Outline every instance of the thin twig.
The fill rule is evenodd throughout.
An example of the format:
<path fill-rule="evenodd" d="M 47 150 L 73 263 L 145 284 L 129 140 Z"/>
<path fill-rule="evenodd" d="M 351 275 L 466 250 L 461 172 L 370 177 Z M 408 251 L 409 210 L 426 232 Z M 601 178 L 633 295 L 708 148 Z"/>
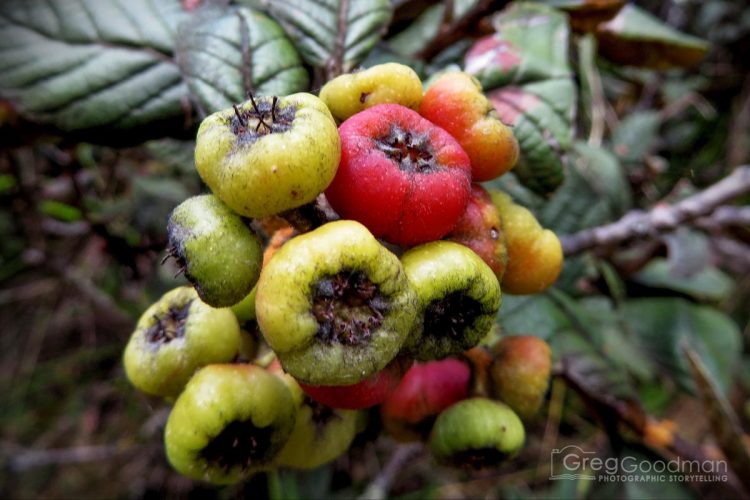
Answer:
<path fill-rule="evenodd" d="M 461 17 L 446 24 L 442 24 L 437 34 L 416 56 L 421 59 L 425 60 L 429 60 L 454 43 L 459 39 L 464 37 L 469 28 L 482 18 L 507 2 L 494 0 L 480 0 L 474 7 Z M 448 4 L 445 9 L 450 8 Z"/>
<path fill-rule="evenodd" d="M 636 210 L 627 213 L 618 221 L 605 225 L 583 230 L 574 234 L 561 236 L 564 254 L 569 257 L 593 248 L 613 246 L 638 237 L 654 236 L 673 229 L 681 224 L 710 214 L 720 206 L 739 196 L 750 193 L 750 166 L 745 165 L 736 168 L 733 173 L 711 186 L 673 205 L 657 205 L 648 211 Z"/>
<path fill-rule="evenodd" d="M 12 470 L 17 472 L 52 465 L 68 465 L 103 461 L 136 452 L 140 447 L 123 448 L 115 445 L 102 445 L 100 446 L 84 446 L 62 449 L 32 450 L 27 450 L 20 452 L 15 452 L 13 457 L 8 461 L 8 467 Z"/>
<path fill-rule="evenodd" d="M 419 454 L 423 449 L 422 443 L 410 443 L 406 444 L 398 445 L 386 464 L 379 473 L 369 485 L 360 498 L 365 499 L 380 500 L 388 497 L 389 491 L 396 477 L 403 469 L 405 465 Z"/>

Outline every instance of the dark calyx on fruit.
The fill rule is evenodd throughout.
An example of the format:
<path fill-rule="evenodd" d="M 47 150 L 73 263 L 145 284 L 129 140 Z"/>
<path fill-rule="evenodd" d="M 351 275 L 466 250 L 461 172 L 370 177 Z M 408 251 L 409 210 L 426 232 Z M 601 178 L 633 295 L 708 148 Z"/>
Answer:
<path fill-rule="evenodd" d="M 489 446 L 480 448 L 471 448 L 453 453 L 450 457 L 450 462 L 455 465 L 461 467 L 475 470 L 498 465 L 507 459 L 509 455 L 501 451 L 494 447 Z"/>
<path fill-rule="evenodd" d="M 380 293 L 378 288 L 362 271 L 348 272 L 344 271 L 335 275 L 321 279 L 316 285 L 313 292 L 313 313 L 319 325 L 317 335 L 318 339 L 330 343 L 336 342 L 348 345 L 359 345 L 370 337 L 372 331 L 380 327 L 388 307 L 387 301 Z"/>
<path fill-rule="evenodd" d="M 336 419 L 342 418 L 331 407 L 318 402 L 306 394 L 304 397 L 304 404 L 311 408 L 311 420 L 317 432 L 322 432 L 325 428 L 327 424 Z"/>
<path fill-rule="evenodd" d="M 402 171 L 420 173 L 430 173 L 439 169 L 434 156 L 434 151 L 427 133 L 415 134 L 396 125 L 392 125 L 388 134 L 375 140 L 376 147 L 397 163 Z"/>
<path fill-rule="evenodd" d="M 273 428 L 269 427 L 258 428 L 252 422 L 248 421 L 234 421 L 228 424 L 217 436 L 213 437 L 200 452 L 200 456 L 210 464 L 228 470 L 237 466 L 246 469 L 257 464 L 266 463 L 269 449 L 271 447 Z"/>
<path fill-rule="evenodd" d="M 463 337 L 465 329 L 471 327 L 476 317 L 482 313 L 482 306 L 478 301 L 467 296 L 461 292 L 452 292 L 443 298 L 431 302 L 426 309 L 424 316 L 424 330 L 427 335 L 438 337 L 444 337 L 459 338 Z"/>
<path fill-rule="evenodd" d="M 176 338 L 184 337 L 185 331 L 185 325 L 187 321 L 192 300 L 190 300 L 182 305 L 170 305 L 165 315 L 161 317 L 154 316 L 155 323 L 146 331 L 146 338 L 150 344 L 165 344 Z"/>
<path fill-rule="evenodd" d="M 230 121 L 230 126 L 240 143 L 248 142 L 252 143 L 262 136 L 274 133 L 280 133 L 290 130 L 296 114 L 296 106 L 278 106 L 278 97 L 274 96 L 272 100 L 264 99 L 255 100 L 251 94 L 252 109 L 241 109 L 234 105 L 235 114 Z"/>

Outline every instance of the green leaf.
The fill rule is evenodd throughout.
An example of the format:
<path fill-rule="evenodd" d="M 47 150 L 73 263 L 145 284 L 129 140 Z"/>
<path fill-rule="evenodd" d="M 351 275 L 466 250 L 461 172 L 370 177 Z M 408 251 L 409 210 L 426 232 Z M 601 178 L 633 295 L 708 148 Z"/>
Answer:
<path fill-rule="evenodd" d="M 629 301 L 622 305 L 621 313 L 639 348 L 655 366 L 673 378 L 685 389 L 692 390 L 693 386 L 688 365 L 682 353 L 680 345 L 684 342 L 700 355 L 704 362 L 708 371 L 723 393 L 727 392 L 739 361 L 741 350 L 741 337 L 737 325 L 729 318 L 718 310 L 709 307 L 699 306 L 679 298 L 648 298 Z"/>
<path fill-rule="evenodd" d="M 568 59 L 568 46 L 569 30 L 566 16 L 558 10 L 538 4 L 519 2 L 514 4 L 493 18 L 496 35 L 479 40 L 467 54 L 465 60 L 466 71 L 476 76 L 486 90 L 492 90 L 487 94 L 503 122 L 513 127 L 521 149 L 521 156 L 514 171 L 521 183 L 539 194 L 546 195 L 552 192 L 563 182 L 567 151 L 571 147 L 573 138 L 572 125 L 575 108 L 576 92 Z"/>
<path fill-rule="evenodd" d="M 570 234 L 582 229 L 598 225 L 616 219 L 630 207 L 631 203 L 630 189 L 621 166 L 614 155 L 603 149 L 594 147 L 578 141 L 574 146 L 573 159 L 564 183 L 537 214 L 543 226 L 550 228 L 561 234 Z"/>
<path fill-rule="evenodd" d="M 698 389 L 705 410 L 711 425 L 712 431 L 720 447 L 729 461 L 732 469 L 743 482 L 746 487 L 750 486 L 750 451 L 747 446 L 744 433 L 739 419 L 728 400 L 717 387 L 701 357 L 685 343 L 683 349 L 691 369 L 695 384 Z"/>
<path fill-rule="evenodd" d="M 244 102 L 249 94 L 274 95 L 284 95 L 306 90 L 308 82 L 308 75 L 295 48 L 275 21 L 256 11 L 245 8 L 205 9 L 191 22 L 183 23 L 178 30 L 176 60 L 201 111 L 205 114 L 228 108 L 233 104 Z"/>
<path fill-rule="evenodd" d="M 329 74 L 334 75 L 352 70 L 378 42 L 390 21 L 392 12 L 390 2 L 386 0 L 259 0 L 260 4 L 279 22 L 298 48 L 303 58 L 308 64 L 325 69 Z"/>
<path fill-rule="evenodd" d="M 612 150 L 624 161 L 630 163 L 640 163 L 646 155 L 650 152 L 658 136 L 658 131 L 661 124 L 661 118 L 659 113 L 655 111 L 634 112 L 624 118 L 613 132 L 612 139 Z"/>
<path fill-rule="evenodd" d="M 571 26 L 575 31 L 584 32 L 594 31 L 600 23 L 607 21 L 616 15 L 621 8 L 625 5 L 626 0 L 537 0 L 542 3 L 565 10 L 569 13 Z"/>
<path fill-rule="evenodd" d="M 81 210 L 78 208 L 69 204 L 54 200 L 44 200 L 40 203 L 39 208 L 40 212 L 46 215 L 65 222 L 73 222 L 81 219 L 82 215 Z"/>
<path fill-rule="evenodd" d="M 429 7 L 404 30 L 390 38 L 387 42 L 394 51 L 403 56 L 415 56 L 438 36 L 442 22 L 445 17 L 445 4 L 441 3 Z M 453 10 L 450 18 L 454 20 L 461 18 L 477 4 L 479 0 L 458 0 L 451 3 Z"/>
<path fill-rule="evenodd" d="M 99 130 L 109 143 L 124 140 L 105 131 L 138 129 L 136 133 L 142 136 L 160 136 L 176 129 L 164 126 L 167 122 L 178 130 L 184 127 L 185 113 L 182 102 L 187 90 L 172 56 L 176 26 L 185 15 L 178 0 L 164 0 L 157 2 L 149 0 L 80 0 L 75 2 L 59 0 L 8 0 L 0 4 L 0 95 L 17 103 L 21 112 L 30 118 L 51 124 L 65 131 Z"/>
<path fill-rule="evenodd" d="M 616 17 L 605 24 L 600 25 L 597 31 L 597 36 L 600 41 L 600 53 L 613 62 L 620 64 L 659 69 L 694 66 L 702 60 L 710 46 L 706 41 L 678 31 L 639 7 L 630 3 L 621 9 Z"/>
<path fill-rule="evenodd" d="M 697 273 L 687 277 L 674 273 L 667 259 L 658 257 L 653 259 L 642 269 L 630 278 L 636 282 L 654 288 L 661 288 L 680 292 L 700 300 L 713 301 L 719 301 L 728 297 L 734 289 L 734 282 L 727 274 L 715 267 L 706 267 Z"/>

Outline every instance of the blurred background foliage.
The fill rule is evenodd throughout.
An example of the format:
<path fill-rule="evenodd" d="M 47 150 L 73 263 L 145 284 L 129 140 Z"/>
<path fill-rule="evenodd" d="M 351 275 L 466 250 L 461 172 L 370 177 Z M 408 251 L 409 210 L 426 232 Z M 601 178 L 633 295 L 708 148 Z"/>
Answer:
<path fill-rule="evenodd" d="M 166 243 L 165 222 L 172 207 L 204 189 L 193 167 L 193 138 L 201 117 L 255 93 L 272 95 L 312 90 L 339 73 L 391 60 L 411 65 L 427 80 L 446 68 L 462 68 L 477 76 L 504 121 L 513 125 L 523 151 L 516 173 L 492 182 L 532 209 L 544 225 L 563 236 L 619 219 L 630 210 L 671 204 L 720 180 L 750 160 L 750 11 L 745 1 L 671 1 L 563 0 L 512 2 L 480 0 L 366 0 L 108 1 L 8 0 L 0 5 L 0 290 L 1 490 L 14 497 L 266 496 L 281 498 L 348 498 L 365 492 L 398 447 L 389 438 L 378 438 L 377 411 L 346 457 L 313 472 L 260 475 L 243 485 L 217 490 L 177 476 L 166 464 L 160 438 L 168 407 L 137 394 L 124 380 L 120 354 L 139 314 L 166 290 L 184 282 L 170 263 L 160 265 Z M 617 246 L 570 253 L 558 284 L 540 296 L 506 296 L 497 320 L 503 332 L 535 334 L 551 343 L 558 365 L 547 411 L 527 428 L 528 443 L 521 455 L 500 469 L 475 473 L 436 468 L 427 454 L 420 451 L 389 484 L 389 495 L 406 497 L 711 497 L 738 493 L 737 485 L 549 482 L 550 450 L 574 443 L 604 455 L 662 457 L 680 453 L 682 440 L 708 457 L 722 456 L 732 441 L 744 443 L 750 422 L 749 306 L 750 302 L 750 197 L 746 197 L 668 233 L 657 232 Z M 666 425 L 678 438 L 658 447 L 648 436 L 648 422 Z M 747 470 L 747 449 L 732 456 L 735 471 Z"/>

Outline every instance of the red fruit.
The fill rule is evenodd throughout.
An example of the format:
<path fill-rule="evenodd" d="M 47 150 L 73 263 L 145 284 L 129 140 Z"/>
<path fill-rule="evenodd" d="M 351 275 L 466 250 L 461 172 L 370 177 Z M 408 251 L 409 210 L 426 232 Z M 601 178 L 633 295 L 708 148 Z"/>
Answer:
<path fill-rule="evenodd" d="M 404 441 L 418 440 L 426 437 L 437 415 L 453 404 L 468 397 L 470 385 L 471 371 L 467 364 L 456 359 L 448 358 L 442 360 L 414 364 L 404 376 L 397 388 L 392 392 L 384 402 L 381 411 L 385 428 L 397 439 Z"/>
<path fill-rule="evenodd" d="M 488 192 L 478 184 L 473 184 L 470 198 L 465 211 L 452 231 L 445 238 L 457 242 L 470 248 L 481 257 L 484 262 L 493 270 L 498 280 L 502 279 L 508 259 L 502 222 L 499 211 L 493 202 Z"/>
<path fill-rule="evenodd" d="M 304 384 L 298 381 L 300 386 L 306 394 L 319 403 L 335 408 L 344 409 L 357 409 L 368 408 L 382 403 L 397 386 L 410 363 L 397 359 L 378 372 L 358 383 L 344 386 L 315 386 Z"/>
<path fill-rule="evenodd" d="M 357 220 L 363 224 L 376 236 L 396 244 L 413 245 L 441 238 L 452 229 L 464 211 L 470 192 L 471 167 L 468 156 L 453 137 L 412 110 L 396 104 L 381 104 L 356 114 L 344 122 L 339 128 L 342 146 L 342 157 L 336 176 L 325 193 L 331 205 L 343 218 Z"/>

